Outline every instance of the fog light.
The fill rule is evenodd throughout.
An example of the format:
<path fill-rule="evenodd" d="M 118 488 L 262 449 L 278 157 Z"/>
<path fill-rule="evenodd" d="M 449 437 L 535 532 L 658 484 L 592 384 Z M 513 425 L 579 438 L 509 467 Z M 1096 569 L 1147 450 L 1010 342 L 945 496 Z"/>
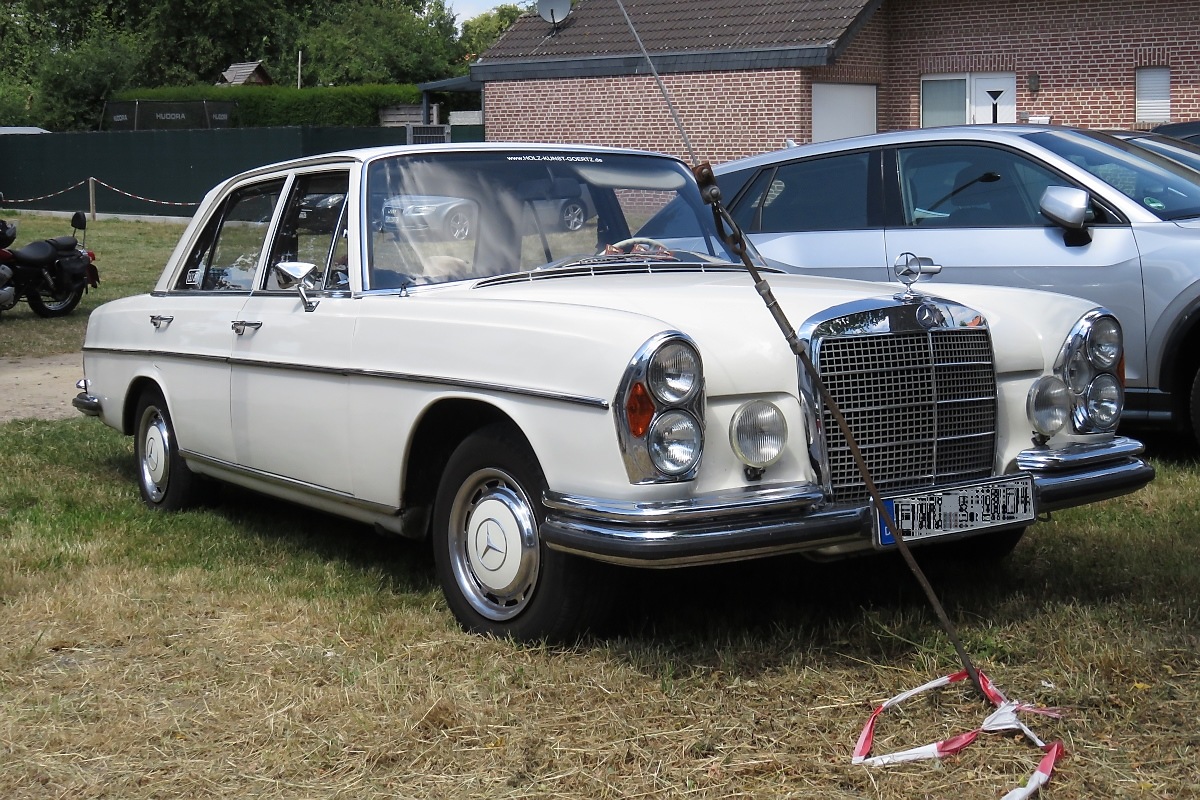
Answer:
<path fill-rule="evenodd" d="M 656 419 L 650 429 L 648 436 L 648 444 L 651 460 L 656 469 L 669 476 L 677 476 L 687 473 L 696 467 L 701 456 L 703 436 L 699 423 L 689 414 L 679 411 L 669 411 Z"/>
<path fill-rule="evenodd" d="M 733 414 L 730 424 L 730 443 L 737 458 L 748 466 L 761 469 L 775 463 L 783 454 L 787 441 L 787 425 L 782 411 L 775 404 L 762 400 L 753 400 L 742 404 Z"/>
<path fill-rule="evenodd" d="M 1037 432 L 1047 437 L 1051 437 L 1061 430 L 1067 423 L 1070 413 L 1069 391 L 1064 381 L 1056 376 L 1044 376 L 1033 385 L 1027 399 L 1027 416 Z"/>

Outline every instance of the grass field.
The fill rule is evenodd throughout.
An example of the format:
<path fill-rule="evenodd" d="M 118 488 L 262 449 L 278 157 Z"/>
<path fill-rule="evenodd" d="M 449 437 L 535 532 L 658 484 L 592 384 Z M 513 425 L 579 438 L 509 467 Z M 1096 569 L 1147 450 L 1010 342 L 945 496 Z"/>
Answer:
<path fill-rule="evenodd" d="M 877 769 L 851 766 L 850 751 L 872 708 L 885 698 L 957 669 L 954 653 L 911 577 L 895 558 L 820 565 L 797 558 L 628 576 L 627 584 L 593 587 L 623 602 L 613 629 L 565 648 L 534 647 L 469 636 L 457 629 L 432 580 L 431 559 L 423 546 L 376 537 L 369 529 L 229 489 L 211 507 L 176 515 L 153 514 L 138 501 L 130 442 L 92 419 L 60 422 L 15 421 L 0 430 L 0 797 L 651 798 L 995 798 L 1026 780 L 1040 758 L 1038 750 L 1011 736 L 985 735 L 956 758 Z M 1200 703 L 1200 465 L 1170 441 L 1152 443 L 1158 479 L 1138 494 L 1062 514 L 1034 528 L 1010 558 L 998 565 L 933 570 L 932 578 L 976 663 L 1012 698 L 1066 710 L 1065 718 L 1023 717 L 1044 740 L 1062 739 L 1067 752 L 1043 798 L 1196 798 Z M 106 281 L 86 304 L 149 288 L 180 227 L 102 220 L 88 234 Z M 989 709 L 962 685 L 911 700 L 880 718 L 877 753 L 923 744 L 977 727 Z M 47 329 L 44 353 L 79 347 L 83 313 L 63 320 L 29 320 Z M 0 347 L 11 348 L 24 310 L 0 318 Z M 22 232 L 44 224 L 47 236 L 59 231 L 56 221 L 22 216 Z"/>

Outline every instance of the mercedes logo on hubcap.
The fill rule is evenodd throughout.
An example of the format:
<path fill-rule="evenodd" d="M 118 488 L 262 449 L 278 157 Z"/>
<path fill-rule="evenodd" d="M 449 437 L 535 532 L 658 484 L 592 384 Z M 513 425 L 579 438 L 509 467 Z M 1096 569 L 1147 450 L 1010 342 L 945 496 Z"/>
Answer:
<path fill-rule="evenodd" d="M 506 551 L 507 543 L 502 527 L 495 519 L 490 518 L 483 521 L 476 529 L 476 544 L 475 549 L 479 563 L 486 569 L 490 571 L 495 571 L 503 565 L 507 555 Z"/>

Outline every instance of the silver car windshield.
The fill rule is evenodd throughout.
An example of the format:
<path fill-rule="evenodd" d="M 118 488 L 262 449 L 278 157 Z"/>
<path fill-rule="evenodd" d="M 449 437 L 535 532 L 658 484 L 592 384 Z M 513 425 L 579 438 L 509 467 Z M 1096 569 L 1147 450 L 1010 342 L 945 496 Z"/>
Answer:
<path fill-rule="evenodd" d="M 1099 132 L 1075 131 L 1069 132 L 1041 131 L 1027 135 L 1029 140 L 1069 160 L 1107 183 L 1163 220 L 1176 220 L 1200 216 L 1200 173 L 1176 161 Z"/>
<path fill-rule="evenodd" d="M 370 289 L 383 289 L 503 275 L 586 263 L 647 262 L 679 264 L 735 261 L 717 235 L 711 210 L 702 203 L 696 184 L 686 167 L 675 160 L 656 156 L 568 151 L 482 151 L 393 155 L 370 162 L 366 169 L 365 213 L 369 226 L 366 281 Z"/>

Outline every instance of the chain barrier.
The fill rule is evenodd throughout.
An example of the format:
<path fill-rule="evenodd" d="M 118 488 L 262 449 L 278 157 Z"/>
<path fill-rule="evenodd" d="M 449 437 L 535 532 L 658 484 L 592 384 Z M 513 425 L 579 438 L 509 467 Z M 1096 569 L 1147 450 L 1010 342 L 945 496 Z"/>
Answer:
<path fill-rule="evenodd" d="M 43 195 L 35 197 L 18 199 L 4 198 L 2 204 L 11 204 L 32 203 L 59 196 L 85 185 L 91 186 L 94 193 L 94 185 L 98 184 L 116 193 L 132 199 L 153 204 L 177 207 L 198 207 L 199 202 L 164 201 L 141 196 L 118 188 L 95 177 L 90 177 L 63 189 Z M 92 207 L 93 218 L 96 210 Z"/>

